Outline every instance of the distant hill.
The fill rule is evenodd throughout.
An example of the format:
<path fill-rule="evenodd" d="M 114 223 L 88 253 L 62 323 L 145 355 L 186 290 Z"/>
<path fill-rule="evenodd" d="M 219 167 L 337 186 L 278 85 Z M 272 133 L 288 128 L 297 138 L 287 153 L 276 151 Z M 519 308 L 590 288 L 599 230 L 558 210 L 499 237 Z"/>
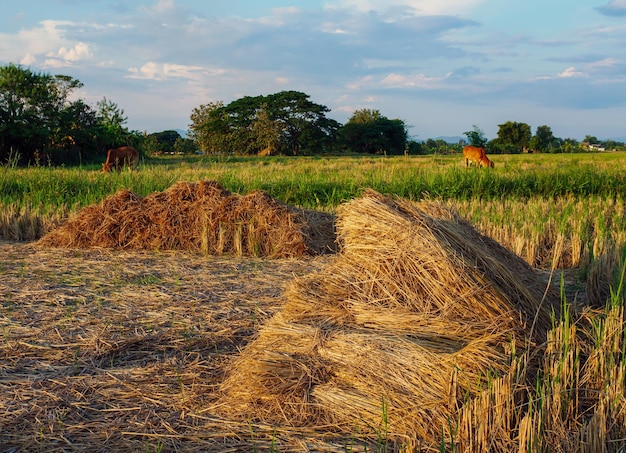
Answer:
<path fill-rule="evenodd" d="M 442 140 L 450 144 L 458 144 L 460 140 L 464 140 L 467 141 L 467 138 L 466 138 L 459 136 L 438 136 L 440 137 L 435 137 L 434 140 Z"/>

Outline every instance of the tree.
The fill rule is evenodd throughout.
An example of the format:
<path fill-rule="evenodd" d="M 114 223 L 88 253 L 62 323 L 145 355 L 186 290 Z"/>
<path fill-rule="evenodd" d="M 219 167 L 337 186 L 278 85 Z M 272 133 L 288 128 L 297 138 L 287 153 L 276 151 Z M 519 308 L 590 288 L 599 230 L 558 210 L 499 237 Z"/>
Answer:
<path fill-rule="evenodd" d="M 456 146 L 448 144 L 445 140 L 441 139 L 435 139 L 429 138 L 423 143 L 422 150 L 424 154 L 427 154 L 441 153 L 445 154 L 449 153 L 451 149 L 454 150 Z"/>
<path fill-rule="evenodd" d="M 596 136 L 588 135 L 587 134 L 583 140 L 584 143 L 593 144 L 595 144 L 599 142 L 599 141 Z"/>
<path fill-rule="evenodd" d="M 501 151 L 507 152 L 520 153 L 524 148 L 528 147 L 532 135 L 530 126 L 527 123 L 509 122 L 499 125 L 498 135 L 493 144 L 496 147 Z"/>
<path fill-rule="evenodd" d="M 81 163 L 86 159 L 96 156 L 98 147 L 100 126 L 94 109 L 80 99 L 69 104 L 60 111 L 58 123 L 51 131 L 49 151 L 50 162 L 59 163 Z"/>
<path fill-rule="evenodd" d="M 68 96 L 73 90 L 82 86 L 80 82 L 68 76 L 53 76 L 49 74 L 38 73 L 12 64 L 0 68 L 0 160 L 6 160 L 11 153 L 18 154 L 22 163 L 32 160 L 36 152 L 43 152 L 50 144 L 50 139 L 54 129 L 58 129 L 61 113 L 68 103 Z"/>
<path fill-rule="evenodd" d="M 227 116 L 224 111 L 224 105 L 222 101 L 217 101 L 201 105 L 193 109 L 190 119 L 189 133 L 190 137 L 204 154 L 217 154 L 224 152 L 223 146 L 228 138 L 229 132 Z"/>
<path fill-rule="evenodd" d="M 190 134 L 203 151 L 208 153 L 253 154 L 271 145 L 279 151 L 286 151 L 292 154 L 309 153 L 332 147 L 339 124 L 335 121 L 326 117 L 327 107 L 311 102 L 308 95 L 295 91 L 285 91 L 266 96 L 244 97 L 236 100 L 225 106 L 220 103 L 208 104 L 194 109 L 191 116 Z"/>
<path fill-rule="evenodd" d="M 164 130 L 166 131 L 156 132 L 148 135 L 150 136 L 154 136 L 158 145 L 160 151 L 167 152 L 175 152 L 174 147 L 177 140 L 181 139 L 180 135 L 177 131 L 171 130 Z"/>
<path fill-rule="evenodd" d="M 542 152 L 551 152 L 555 144 L 555 138 L 550 127 L 546 125 L 541 125 L 543 126 L 538 126 L 535 135 L 531 138 L 530 143 L 530 148 L 537 151 Z"/>
<path fill-rule="evenodd" d="M 349 120 L 338 132 L 340 144 L 346 149 L 356 152 L 374 154 L 372 153 L 384 152 L 390 154 L 402 154 L 405 152 L 408 136 L 406 125 L 402 120 L 396 119 L 391 120 L 384 116 L 377 110 L 362 109 L 355 111 Z"/>
<path fill-rule="evenodd" d="M 174 152 L 179 153 L 186 154 L 190 154 L 195 153 L 197 149 L 194 143 L 194 141 L 188 138 L 179 137 L 175 142 L 173 146 Z"/>
<path fill-rule="evenodd" d="M 561 152 L 566 153 L 578 152 L 581 146 L 579 142 L 575 139 L 571 138 L 565 138 L 561 146 Z"/>
<path fill-rule="evenodd" d="M 24 164 L 44 159 L 51 163 L 76 163 L 101 158 L 102 148 L 125 143 L 131 139 L 139 137 L 137 133 L 128 131 L 123 125 L 126 121 L 123 111 L 114 103 L 105 99 L 98 104 L 97 110 L 86 104 L 82 99 L 70 100 L 74 91 L 84 86 L 81 82 L 67 75 L 53 75 L 37 72 L 12 64 L 0 68 L 0 162 L 19 155 L 19 163 Z"/>
<path fill-rule="evenodd" d="M 115 148 L 128 143 L 131 134 L 129 132 L 127 128 L 123 126 L 127 121 L 128 118 L 124 115 L 124 110 L 119 107 L 116 103 L 105 97 L 97 103 L 97 116 L 101 129 L 101 140 L 104 148 Z"/>
<path fill-rule="evenodd" d="M 336 133 L 340 126 L 338 122 L 325 116 L 331 110 L 323 105 L 317 104 L 309 100 L 309 95 L 296 91 L 284 91 L 267 96 L 265 100 L 270 118 L 283 124 L 282 140 L 293 155 L 302 153 L 309 154 L 328 149 L 334 145 Z"/>
<path fill-rule="evenodd" d="M 462 133 L 467 136 L 470 145 L 477 147 L 485 148 L 489 140 L 485 137 L 484 133 L 478 126 L 474 125 L 472 131 L 469 131 Z"/>
<path fill-rule="evenodd" d="M 263 104 L 256 113 L 256 117 L 251 126 L 254 135 L 257 141 L 257 146 L 263 150 L 268 150 L 268 155 L 276 154 L 283 151 L 281 148 L 281 138 L 285 130 L 285 125 L 277 120 L 272 120 L 269 115 L 267 109 L 267 104 Z"/>

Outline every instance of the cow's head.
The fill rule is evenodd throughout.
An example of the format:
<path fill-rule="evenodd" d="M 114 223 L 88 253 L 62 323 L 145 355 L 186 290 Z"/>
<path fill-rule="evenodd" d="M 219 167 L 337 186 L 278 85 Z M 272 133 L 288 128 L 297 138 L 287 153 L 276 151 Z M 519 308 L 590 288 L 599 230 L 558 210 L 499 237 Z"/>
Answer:
<path fill-rule="evenodd" d="M 482 159 L 481 164 L 483 167 L 494 168 L 494 162 L 485 156 L 483 160 Z"/>

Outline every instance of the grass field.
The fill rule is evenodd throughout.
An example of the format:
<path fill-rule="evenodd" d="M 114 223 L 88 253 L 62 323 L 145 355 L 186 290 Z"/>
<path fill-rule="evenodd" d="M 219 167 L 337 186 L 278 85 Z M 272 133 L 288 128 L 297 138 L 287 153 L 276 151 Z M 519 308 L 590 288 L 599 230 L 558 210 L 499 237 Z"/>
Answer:
<path fill-rule="evenodd" d="M 465 168 L 459 155 L 400 157 L 276 157 L 268 158 L 246 157 L 219 158 L 170 156 L 145 162 L 138 173 L 102 174 L 96 168 L 0 168 L 0 237 L 12 240 L 34 240 L 55 226 L 72 212 L 101 200 L 121 189 L 128 189 L 140 196 L 164 190 L 179 181 L 213 180 L 235 193 L 244 194 L 259 189 L 289 205 L 331 212 L 340 204 L 357 196 L 367 188 L 413 200 L 434 199 L 454 205 L 464 217 L 482 231 L 514 251 L 536 267 L 550 267 L 555 258 L 559 267 L 579 268 L 588 273 L 593 263 L 608 254 L 614 262 L 625 242 L 626 154 L 614 153 L 540 155 L 536 154 L 493 156 L 497 166 L 492 172 Z"/>
<path fill-rule="evenodd" d="M 466 169 L 459 155 L 401 157 L 361 156 L 208 158 L 171 156 L 143 162 L 138 173 L 101 174 L 97 168 L 0 168 L 0 326 L 3 335 L 0 350 L 0 451 L 33 451 L 510 451 L 513 443 L 519 451 L 621 451 L 626 442 L 626 378 L 623 276 L 626 232 L 626 153 L 493 156 L 495 169 Z M 416 201 L 430 199 L 455 209 L 476 228 L 545 273 L 562 292 L 563 313 L 547 336 L 538 369 L 529 366 L 532 349 L 511 354 L 510 371 L 478 383 L 484 391 L 458 408 L 458 418 L 437 429 L 442 439 L 433 445 L 389 433 L 384 400 L 381 406 L 381 425 L 346 433 L 331 426 L 306 428 L 218 418 L 212 411 L 219 403 L 215 391 L 227 373 L 228 365 L 281 307 L 283 292 L 292 279 L 323 269 L 333 257 L 274 260 L 238 257 L 204 257 L 178 251 L 63 250 L 38 248 L 31 243 L 81 208 L 97 203 L 124 188 L 143 196 L 167 189 L 178 181 L 214 180 L 239 195 L 260 189 L 288 205 L 334 213 L 341 204 L 361 195 L 366 188 Z M 511 432 L 503 441 L 503 426 Z"/>

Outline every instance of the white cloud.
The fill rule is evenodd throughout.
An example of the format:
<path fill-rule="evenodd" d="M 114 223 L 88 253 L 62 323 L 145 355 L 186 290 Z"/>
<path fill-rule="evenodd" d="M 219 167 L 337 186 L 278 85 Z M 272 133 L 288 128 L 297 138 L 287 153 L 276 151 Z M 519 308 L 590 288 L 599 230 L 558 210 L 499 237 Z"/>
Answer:
<path fill-rule="evenodd" d="M 36 27 L 21 30 L 16 34 L 12 34 L 0 33 L 0 59 L 8 61 L 20 61 L 24 60 L 34 63 L 38 55 L 46 55 L 59 49 L 60 47 L 70 45 L 69 41 L 65 39 L 62 29 L 63 26 L 69 24 L 69 22 L 60 21 L 44 20 Z"/>
<path fill-rule="evenodd" d="M 380 82 L 382 86 L 393 88 L 420 88 L 431 89 L 439 87 L 441 79 L 434 77 L 428 77 L 423 74 L 408 75 L 408 76 L 392 73 L 383 78 Z"/>
<path fill-rule="evenodd" d="M 176 78 L 200 81 L 203 77 L 210 76 L 223 75 L 227 71 L 220 69 L 211 69 L 200 66 L 194 66 L 175 64 L 149 62 L 138 68 L 131 67 L 128 71 L 132 74 L 127 76 L 128 78 L 161 81 Z"/>
<path fill-rule="evenodd" d="M 346 8 L 354 11 L 365 12 L 373 11 L 384 12 L 400 7 L 412 10 L 415 15 L 449 15 L 458 16 L 485 2 L 487 0 L 381 0 L 340 0 L 332 4 L 337 7 Z M 329 4 L 326 6 L 332 8 L 333 6 Z"/>
<path fill-rule="evenodd" d="M 92 57 L 92 54 L 87 44 L 82 42 L 78 42 L 74 47 L 68 49 L 62 46 L 57 53 L 57 57 L 58 57 L 68 62 L 75 62 L 81 60 L 87 59 Z"/>
<path fill-rule="evenodd" d="M 599 60 L 591 63 L 587 65 L 591 70 L 599 69 L 610 68 L 617 66 L 619 63 L 617 59 L 613 58 L 604 58 L 606 59 Z"/>
<path fill-rule="evenodd" d="M 576 71 L 576 68 L 572 66 L 567 68 L 562 72 L 558 74 L 558 77 L 563 78 L 586 77 L 585 76 L 587 75 L 585 73 L 578 71 Z"/>
<path fill-rule="evenodd" d="M 20 64 L 25 66 L 29 66 L 36 62 L 36 58 L 34 55 L 30 54 L 26 54 L 24 57 L 19 60 Z"/>

